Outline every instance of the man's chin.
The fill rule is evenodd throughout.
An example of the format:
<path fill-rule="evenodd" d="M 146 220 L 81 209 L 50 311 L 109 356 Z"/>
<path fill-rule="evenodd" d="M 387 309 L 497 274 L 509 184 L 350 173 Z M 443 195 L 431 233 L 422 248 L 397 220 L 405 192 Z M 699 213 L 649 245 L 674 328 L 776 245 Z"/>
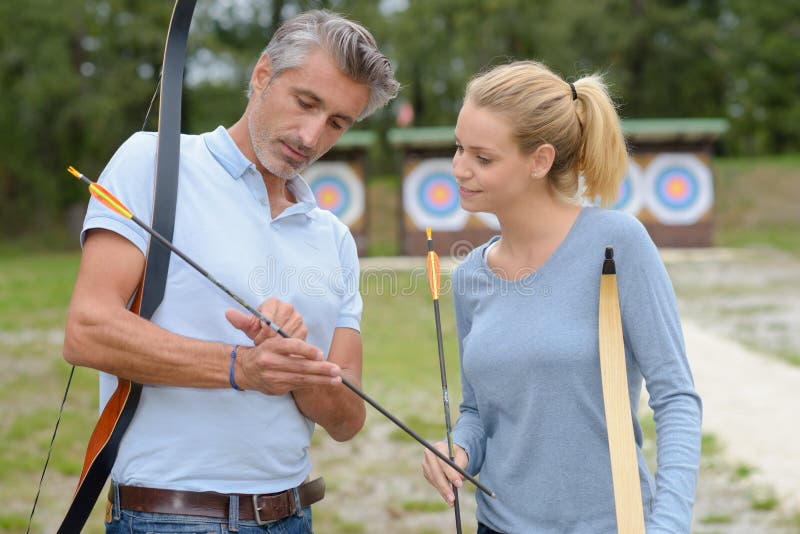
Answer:
<path fill-rule="evenodd" d="M 264 165 L 264 168 L 271 174 L 283 180 L 289 180 L 306 169 L 308 165 L 295 166 L 282 161 L 280 165 Z"/>

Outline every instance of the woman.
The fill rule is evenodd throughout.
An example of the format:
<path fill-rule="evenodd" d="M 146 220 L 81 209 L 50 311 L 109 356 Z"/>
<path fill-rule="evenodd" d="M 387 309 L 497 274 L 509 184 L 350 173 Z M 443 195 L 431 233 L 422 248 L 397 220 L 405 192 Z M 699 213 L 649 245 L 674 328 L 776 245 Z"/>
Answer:
<path fill-rule="evenodd" d="M 658 472 L 654 480 L 641 453 L 642 435 L 637 419 L 633 420 L 647 533 L 689 533 L 700 456 L 701 406 L 687 361 L 672 287 L 656 248 L 640 222 L 621 212 L 582 206 L 580 197 L 612 203 L 626 169 L 627 155 L 619 119 L 601 78 L 593 75 L 568 84 L 539 62 L 523 61 L 494 68 L 470 81 L 455 130 L 456 144 L 453 166 L 464 210 L 495 213 L 502 233 L 472 251 L 452 275 L 461 362 L 463 399 L 453 435 L 456 462 L 498 494 L 495 500 L 477 492 L 479 533 L 616 533 L 616 524 L 598 352 L 598 306 L 600 273 L 606 244 L 614 247 L 620 296 L 631 411 L 636 415 L 643 379 L 647 386 L 656 423 Z M 427 452 L 422 466 L 426 478 L 452 506 L 451 484 L 461 488 L 461 476 Z M 436 446 L 443 452 L 448 449 L 443 441 Z"/>

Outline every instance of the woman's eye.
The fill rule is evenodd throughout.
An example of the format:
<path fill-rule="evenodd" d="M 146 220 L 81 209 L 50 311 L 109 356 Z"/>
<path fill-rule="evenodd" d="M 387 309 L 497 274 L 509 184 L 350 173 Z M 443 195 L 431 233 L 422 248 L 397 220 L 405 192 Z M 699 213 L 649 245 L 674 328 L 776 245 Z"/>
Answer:
<path fill-rule="evenodd" d="M 457 143 L 454 145 L 457 153 L 462 153 L 464 149 L 463 146 Z"/>
<path fill-rule="evenodd" d="M 492 160 L 489 159 L 481 156 L 476 156 L 480 164 L 484 165 L 488 165 Z"/>
<path fill-rule="evenodd" d="M 297 101 L 300 107 L 304 109 L 309 109 L 313 106 L 311 104 L 307 102 L 302 99 L 298 98 Z"/>

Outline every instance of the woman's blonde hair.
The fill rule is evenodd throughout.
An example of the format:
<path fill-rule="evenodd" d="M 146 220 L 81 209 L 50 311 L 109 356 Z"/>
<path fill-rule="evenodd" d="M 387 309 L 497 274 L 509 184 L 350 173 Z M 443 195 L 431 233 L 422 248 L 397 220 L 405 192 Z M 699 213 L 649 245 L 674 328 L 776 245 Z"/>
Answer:
<path fill-rule="evenodd" d="M 627 166 L 627 151 L 618 114 L 600 75 L 586 76 L 570 85 L 541 63 L 533 61 L 517 61 L 509 64 L 496 67 L 473 78 L 467 85 L 465 100 L 476 106 L 500 113 L 510 120 L 514 137 L 521 151 L 527 155 L 546 142 L 555 148 L 555 157 L 547 178 L 555 191 L 569 200 L 577 201 L 580 195 L 608 206 L 615 200 Z M 578 181 L 583 176 L 584 190 Z"/>

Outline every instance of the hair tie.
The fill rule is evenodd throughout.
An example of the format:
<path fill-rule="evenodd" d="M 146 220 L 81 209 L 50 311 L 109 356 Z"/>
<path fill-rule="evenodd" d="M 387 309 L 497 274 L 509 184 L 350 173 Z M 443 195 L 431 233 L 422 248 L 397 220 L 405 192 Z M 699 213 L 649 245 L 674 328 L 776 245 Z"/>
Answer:
<path fill-rule="evenodd" d="M 577 99 L 577 92 L 575 87 L 573 83 L 569 82 L 569 85 L 571 89 L 572 95 L 572 99 L 573 101 Z"/>

